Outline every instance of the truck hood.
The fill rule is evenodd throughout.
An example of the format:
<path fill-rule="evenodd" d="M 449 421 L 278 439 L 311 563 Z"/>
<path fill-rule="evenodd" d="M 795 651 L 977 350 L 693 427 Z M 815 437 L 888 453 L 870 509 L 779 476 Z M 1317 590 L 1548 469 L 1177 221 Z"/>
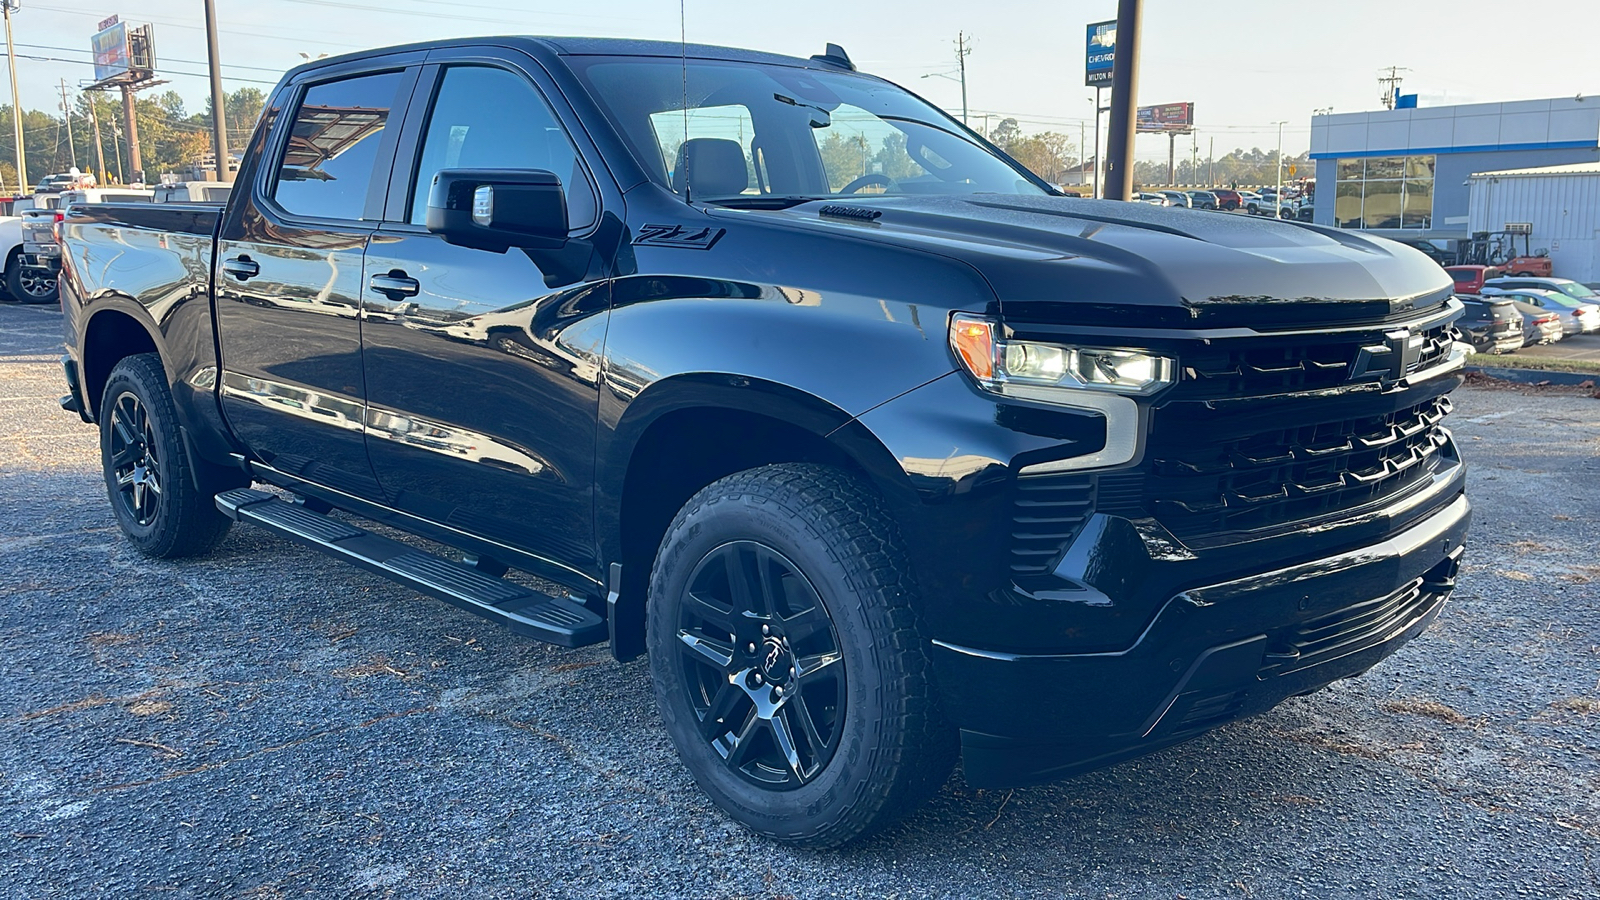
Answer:
<path fill-rule="evenodd" d="M 1236 214 L 1164 208 L 1139 203 L 984 194 L 961 197 L 874 196 L 855 201 L 812 201 L 773 214 L 800 227 L 833 229 L 869 240 L 914 247 L 971 264 L 993 287 L 1004 316 L 1017 322 L 1178 328 L 1246 326 L 1270 327 L 1380 320 L 1439 305 L 1451 295 L 1452 279 L 1423 253 L 1397 243 L 1352 232 Z M 878 214 L 874 219 L 838 216 L 841 205 L 856 213 Z"/>

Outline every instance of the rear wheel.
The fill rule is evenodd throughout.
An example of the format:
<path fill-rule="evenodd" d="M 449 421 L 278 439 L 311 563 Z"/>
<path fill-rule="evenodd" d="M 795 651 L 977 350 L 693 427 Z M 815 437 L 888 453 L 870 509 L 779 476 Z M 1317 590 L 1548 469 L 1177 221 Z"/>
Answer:
<path fill-rule="evenodd" d="M 46 303 L 55 302 L 58 298 L 58 281 L 56 273 L 46 269 L 21 266 L 19 258 L 13 257 L 8 263 L 5 274 L 7 290 L 15 300 L 26 303 Z"/>
<path fill-rule="evenodd" d="M 815 847 L 837 846 L 885 828 L 913 809 L 942 785 L 956 759 L 956 738 L 937 708 L 905 552 L 881 500 L 857 479 L 835 468 L 783 463 L 724 477 L 694 496 L 668 527 L 652 573 L 648 612 L 650 662 L 658 706 L 681 759 L 715 804 L 750 830 L 786 842 Z"/>
<path fill-rule="evenodd" d="M 231 521 L 214 508 L 211 496 L 197 489 L 179 434 L 177 415 L 158 354 L 151 353 L 126 357 L 111 370 L 99 410 L 103 472 L 114 515 L 127 538 L 143 555 L 160 558 L 176 558 L 202 554 L 212 549 L 228 531 Z"/>

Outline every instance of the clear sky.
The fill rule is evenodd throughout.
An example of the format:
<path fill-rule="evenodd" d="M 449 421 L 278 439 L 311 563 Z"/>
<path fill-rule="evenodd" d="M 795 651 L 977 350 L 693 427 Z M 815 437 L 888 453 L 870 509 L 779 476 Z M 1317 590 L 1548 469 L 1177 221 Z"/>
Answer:
<path fill-rule="evenodd" d="M 1312 109 L 1329 107 L 1341 113 L 1380 108 L 1379 68 L 1405 66 L 1403 92 L 1420 94 L 1423 105 L 1600 94 L 1600 0 L 1533 0 L 1512 4 L 1482 0 L 1342 0 L 1316 3 L 1275 0 L 1146 0 L 1140 104 L 1194 101 L 1202 158 L 1212 137 L 1219 156 L 1235 147 L 1272 149 L 1282 119 L 1286 153 L 1306 150 Z M 1116 0 L 897 0 L 686 0 L 687 36 L 692 40 L 805 56 L 831 42 L 842 43 L 860 68 L 899 82 L 958 114 L 961 88 L 953 81 L 924 75 L 953 71 L 957 33 L 974 37 L 968 64 L 968 102 L 978 128 L 984 113 L 1018 118 L 1025 131 L 1062 130 L 1077 140 L 1080 122 L 1092 130 L 1092 90 L 1083 86 L 1085 24 L 1115 17 Z M 505 33 L 578 34 L 677 40 L 680 7 L 667 0 L 217 0 L 226 87 L 254 84 L 265 90 L 302 57 L 450 36 Z M 114 12 L 130 24 L 154 23 L 159 70 L 192 110 L 204 109 L 206 46 L 201 0 L 25 0 L 13 23 L 23 107 L 53 109 L 59 104 L 59 78 L 70 87 L 91 78 L 89 39 L 98 21 Z M 1167 141 L 1159 135 L 1140 137 L 1139 158 L 1164 158 Z"/>

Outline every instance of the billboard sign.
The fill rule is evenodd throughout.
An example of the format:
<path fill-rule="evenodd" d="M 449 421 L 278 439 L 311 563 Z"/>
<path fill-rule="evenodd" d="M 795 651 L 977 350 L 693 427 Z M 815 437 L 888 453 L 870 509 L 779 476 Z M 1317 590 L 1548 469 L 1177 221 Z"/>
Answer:
<path fill-rule="evenodd" d="M 1137 107 L 1137 131 L 1142 132 L 1173 133 L 1188 133 L 1194 129 L 1194 104 L 1190 102 Z"/>
<path fill-rule="evenodd" d="M 1085 84 L 1092 87 L 1109 88 L 1113 87 L 1113 74 L 1117 20 L 1088 24 L 1087 29 Z"/>
<path fill-rule="evenodd" d="M 92 46 L 94 62 L 94 78 L 97 83 L 129 72 L 130 64 L 128 35 L 126 25 L 120 22 L 113 22 L 110 26 L 94 34 L 92 38 Z"/>

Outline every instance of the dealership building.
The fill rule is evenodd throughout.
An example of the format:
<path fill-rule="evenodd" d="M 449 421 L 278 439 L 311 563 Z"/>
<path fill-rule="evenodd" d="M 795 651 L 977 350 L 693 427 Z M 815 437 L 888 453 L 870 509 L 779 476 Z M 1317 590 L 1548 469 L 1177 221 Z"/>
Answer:
<path fill-rule="evenodd" d="M 1506 223 L 1483 221 L 1482 209 L 1474 222 L 1472 198 L 1474 175 L 1600 163 L 1600 97 L 1579 97 L 1318 115 L 1312 118 L 1311 156 L 1315 163 L 1317 190 L 1314 219 L 1317 224 L 1370 231 L 1392 237 L 1419 237 L 1442 242 L 1469 238 L 1472 231 L 1499 231 Z M 1553 192 L 1544 206 L 1518 209 L 1519 222 L 1532 224 L 1531 247 L 1545 250 L 1570 223 L 1562 221 L 1572 199 Z"/>

